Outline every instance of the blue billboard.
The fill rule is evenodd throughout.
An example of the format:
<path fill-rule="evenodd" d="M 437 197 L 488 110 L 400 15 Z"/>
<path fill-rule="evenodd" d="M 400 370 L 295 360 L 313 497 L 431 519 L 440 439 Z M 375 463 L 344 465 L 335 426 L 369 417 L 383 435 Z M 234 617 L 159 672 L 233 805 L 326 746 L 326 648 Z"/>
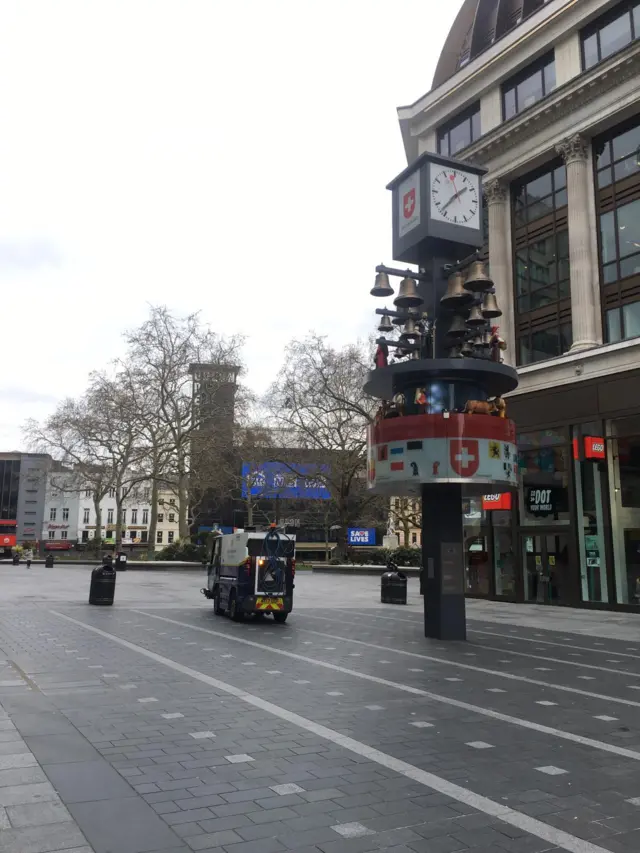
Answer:
<path fill-rule="evenodd" d="M 348 528 L 347 533 L 347 544 L 353 546 L 375 546 L 376 542 L 376 532 L 375 528 Z"/>
<path fill-rule="evenodd" d="M 242 496 L 246 499 L 249 488 L 251 495 L 258 498 L 303 499 L 327 500 L 331 497 L 323 476 L 329 474 L 329 466 L 314 464 L 286 464 L 279 462 L 267 462 L 258 466 L 245 462 L 242 466 Z"/>

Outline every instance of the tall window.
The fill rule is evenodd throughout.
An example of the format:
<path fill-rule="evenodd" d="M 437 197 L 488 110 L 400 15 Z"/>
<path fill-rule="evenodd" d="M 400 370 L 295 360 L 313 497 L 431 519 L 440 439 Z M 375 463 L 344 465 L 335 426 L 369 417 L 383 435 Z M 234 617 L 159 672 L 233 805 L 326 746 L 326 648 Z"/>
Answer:
<path fill-rule="evenodd" d="M 144 530 L 140 532 L 140 539 L 141 543 L 146 543 L 148 540 L 148 531 Z"/>
<path fill-rule="evenodd" d="M 84 524 L 88 524 L 90 520 L 90 509 L 88 508 L 84 508 L 83 511 L 83 522 Z"/>
<path fill-rule="evenodd" d="M 169 544 L 173 543 L 174 539 L 174 531 L 168 531 L 168 542 Z"/>
<path fill-rule="evenodd" d="M 107 512 L 107 523 L 109 524 L 113 524 L 114 516 L 114 510 L 110 508 Z"/>
<path fill-rule="evenodd" d="M 86 489 L 85 492 L 85 497 L 89 498 L 92 496 L 92 492 L 91 489 Z"/>
<path fill-rule="evenodd" d="M 554 163 L 543 171 L 528 176 L 513 187 L 514 272 L 517 358 L 521 366 L 557 356 L 569 350 L 572 343 L 569 250 L 567 211 L 566 170 L 564 164 Z"/>
<path fill-rule="evenodd" d="M 127 511 L 128 510 L 124 509 L 122 511 L 122 524 L 126 524 L 126 517 Z"/>
<path fill-rule="evenodd" d="M 503 111 L 503 119 L 506 121 L 534 104 L 550 93 L 556 86 L 555 58 L 553 52 L 551 52 L 527 67 L 503 84 L 502 89 Z"/>
<path fill-rule="evenodd" d="M 66 530 L 62 530 L 61 533 L 61 538 L 62 540 L 66 540 L 68 537 L 68 531 Z"/>
<path fill-rule="evenodd" d="M 164 514 L 162 513 L 158 513 L 157 518 L 157 522 L 159 523 L 163 523 L 164 521 Z"/>
<path fill-rule="evenodd" d="M 619 4 L 588 26 L 582 33 L 583 68 L 586 70 L 620 50 L 640 36 L 640 0 L 627 1 Z"/>
<path fill-rule="evenodd" d="M 161 544 L 163 540 L 163 531 L 157 531 L 156 536 L 156 543 Z"/>
<path fill-rule="evenodd" d="M 55 539 L 55 530 L 49 530 L 48 533 L 48 539 L 51 540 Z"/>
<path fill-rule="evenodd" d="M 168 520 L 170 523 L 174 523 L 175 521 L 175 514 L 173 513 L 169 513 L 168 518 Z"/>
<path fill-rule="evenodd" d="M 640 336 L 640 122 L 635 118 L 635 123 L 616 128 L 596 140 L 594 145 L 595 163 L 598 190 L 597 201 L 600 229 L 600 266 L 604 330 L 607 342 L 611 343 Z"/>
<path fill-rule="evenodd" d="M 456 117 L 438 130 L 438 152 L 445 156 L 454 156 L 481 136 L 480 123 L 480 104 L 476 103 L 466 111 Z"/>
<path fill-rule="evenodd" d="M 149 523 L 149 510 L 147 509 L 143 509 L 142 514 L 142 524 L 146 525 L 147 524 Z"/>
<path fill-rule="evenodd" d="M 55 508 L 51 508 L 50 511 L 50 521 L 55 521 L 57 516 L 57 509 Z"/>
<path fill-rule="evenodd" d="M 135 525 L 137 524 L 137 520 L 138 510 L 136 509 L 132 509 L 131 514 L 131 524 Z"/>
<path fill-rule="evenodd" d="M 113 488 L 111 488 L 108 494 L 109 498 L 115 498 L 115 489 Z"/>
<path fill-rule="evenodd" d="M 62 520 L 64 521 L 68 521 L 69 517 L 69 508 L 63 508 L 62 511 Z"/>

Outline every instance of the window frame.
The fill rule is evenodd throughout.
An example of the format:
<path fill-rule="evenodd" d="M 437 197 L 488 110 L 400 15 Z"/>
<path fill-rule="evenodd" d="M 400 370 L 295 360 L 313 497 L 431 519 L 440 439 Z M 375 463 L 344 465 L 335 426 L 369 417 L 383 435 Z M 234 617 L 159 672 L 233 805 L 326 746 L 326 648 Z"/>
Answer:
<path fill-rule="evenodd" d="M 638 4 L 637 0 L 626 0 L 626 2 L 620 3 L 608 10 L 581 30 L 580 35 L 581 68 L 583 72 L 589 71 L 635 42 L 640 36 L 640 32 L 636 33 L 636 28 L 634 18 L 634 9 Z M 600 39 L 600 32 L 619 18 L 627 14 L 629 23 L 630 40 L 624 45 L 603 58 Z M 586 60 L 585 42 L 595 35 L 596 37 L 597 61 L 588 66 Z"/>
<path fill-rule="evenodd" d="M 561 260 L 557 257 L 558 235 L 568 232 L 568 207 L 566 203 L 557 205 L 558 197 L 563 198 L 566 193 L 566 168 L 561 159 L 554 159 L 539 169 L 524 176 L 512 185 L 512 258 L 516 361 L 518 367 L 542 363 L 563 354 L 562 341 L 565 336 L 569 342 L 572 335 L 570 269 L 569 257 L 565 258 L 568 270 L 568 277 L 560 278 L 557 274 L 554 284 L 557 298 L 548 304 L 520 311 L 521 299 L 526 295 L 531 298 L 531 291 L 525 295 L 518 292 L 518 254 L 550 236 L 556 239 L 556 271 Z M 533 351 L 534 334 L 554 329 L 559 343 L 558 352 L 543 359 L 523 361 L 522 352 L 525 341 L 530 355 Z M 546 175 L 550 175 L 550 192 L 527 203 L 526 187 Z M 534 219 L 521 215 L 546 199 L 550 199 L 551 206 L 548 212 Z M 525 189 L 525 204 L 518 209 L 518 199 L 521 189 Z M 564 168 L 564 183 L 558 183 L 557 171 Z M 568 282 L 567 295 L 561 295 L 560 285 Z"/>
<path fill-rule="evenodd" d="M 480 101 L 476 101 L 471 105 L 448 121 L 437 129 L 437 145 L 438 153 L 444 156 L 449 156 L 453 157 L 480 138 L 482 134 L 481 127 L 481 108 Z M 465 122 L 469 122 L 469 143 L 451 154 L 451 132 L 461 127 Z M 474 135 L 474 119 L 477 115 L 478 132 Z M 442 143 L 445 135 L 447 139 L 446 151 L 443 150 Z"/>
<path fill-rule="evenodd" d="M 625 336 L 624 306 L 640 302 L 640 272 L 621 276 L 621 262 L 636 257 L 640 260 L 640 252 L 621 257 L 618 221 L 618 210 L 640 200 L 640 145 L 636 151 L 638 170 L 615 181 L 615 167 L 635 155 L 631 152 L 614 159 L 614 141 L 637 127 L 640 133 L 640 117 L 636 116 L 632 119 L 610 129 L 593 140 L 593 177 L 595 190 L 601 313 L 603 336 L 605 344 L 637 339 Z M 602 218 L 609 213 L 613 213 L 613 230 L 615 242 L 615 260 L 603 262 Z M 617 309 L 621 338 L 610 341 L 609 334 L 608 313 Z M 615 281 L 605 281 L 605 269 L 615 265 Z M 606 150 L 609 145 L 609 153 L 604 166 L 599 166 L 598 160 Z M 604 185 L 600 185 L 600 175 L 607 172 L 610 180 Z M 604 145 L 602 153 L 597 152 Z"/>
<path fill-rule="evenodd" d="M 511 120 L 542 101 L 557 88 L 557 77 L 555 65 L 555 51 L 552 49 L 546 53 L 501 84 L 501 109 L 503 122 Z M 542 96 L 527 106 L 521 108 L 518 103 L 518 87 L 527 80 L 532 78 L 537 74 L 541 74 Z M 507 117 L 506 102 L 506 96 L 512 89 L 514 93 L 515 111 L 513 115 Z M 554 85 L 547 90 L 545 69 L 552 66 L 554 70 Z"/>

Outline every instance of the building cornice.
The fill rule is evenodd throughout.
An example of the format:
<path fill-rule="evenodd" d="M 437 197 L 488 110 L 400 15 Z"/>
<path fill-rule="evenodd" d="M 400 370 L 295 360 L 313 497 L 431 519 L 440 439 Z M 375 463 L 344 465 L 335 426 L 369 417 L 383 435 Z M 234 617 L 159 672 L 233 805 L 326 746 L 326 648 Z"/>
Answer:
<path fill-rule="evenodd" d="M 522 145 L 523 141 L 561 121 L 565 124 L 567 115 L 609 93 L 625 81 L 635 78 L 640 74 L 640 39 L 599 66 L 575 78 L 529 109 L 491 131 L 470 146 L 458 153 L 457 157 L 482 165 L 512 149 Z"/>
<path fill-rule="evenodd" d="M 628 371 L 637 371 L 640 364 L 640 339 L 636 338 L 629 340 L 598 347 L 573 354 L 569 354 L 524 367 L 518 369 L 519 385 L 515 391 L 510 393 L 508 397 L 517 397 L 526 394 L 614 375 L 618 376 Z"/>

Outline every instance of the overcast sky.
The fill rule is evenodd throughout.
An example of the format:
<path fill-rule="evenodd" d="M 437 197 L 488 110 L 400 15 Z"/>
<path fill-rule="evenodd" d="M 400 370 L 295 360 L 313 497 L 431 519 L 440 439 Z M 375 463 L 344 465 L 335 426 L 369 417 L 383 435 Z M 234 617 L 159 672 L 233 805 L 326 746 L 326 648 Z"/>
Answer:
<path fill-rule="evenodd" d="M 197 311 L 220 332 L 245 332 L 249 385 L 264 392 L 280 366 L 285 343 L 313 328 L 340 345 L 372 331 L 375 302 L 369 295 L 376 263 L 390 262 L 390 197 L 384 185 L 406 165 L 395 109 L 428 92 L 439 51 L 462 0 L 212 0 L 0 0 L 0 255 L 1 299 L 0 450 L 22 448 L 21 425 L 27 417 L 44 418 L 61 398 L 82 394 L 90 370 L 102 367 L 122 351 L 121 331 L 144 321 L 149 303 L 167 305 L 176 312 Z"/>

